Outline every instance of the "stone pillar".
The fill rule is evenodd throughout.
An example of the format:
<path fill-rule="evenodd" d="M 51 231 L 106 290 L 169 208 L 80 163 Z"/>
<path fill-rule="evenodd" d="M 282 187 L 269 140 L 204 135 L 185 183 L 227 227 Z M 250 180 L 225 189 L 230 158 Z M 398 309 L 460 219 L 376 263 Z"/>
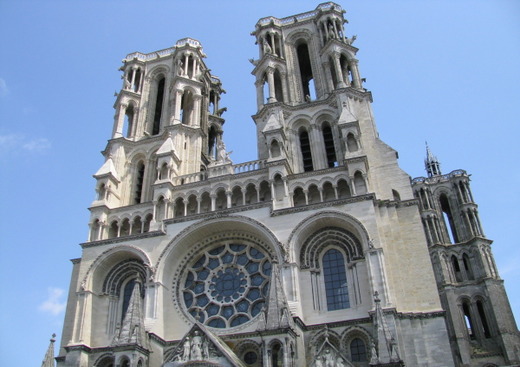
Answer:
<path fill-rule="evenodd" d="M 277 102 L 276 97 L 275 89 L 274 76 L 274 69 L 268 67 L 267 71 L 269 94 L 268 102 L 270 103 Z"/>
<path fill-rule="evenodd" d="M 345 88 L 346 86 L 344 82 L 344 80 L 340 62 L 340 54 L 336 52 L 335 51 L 332 55 L 333 60 L 334 64 L 334 68 L 336 73 L 338 82 L 337 87 L 340 88 Z"/>
<path fill-rule="evenodd" d="M 353 75 L 353 84 L 355 88 L 362 88 L 361 80 L 358 68 L 358 60 L 354 59 L 352 59 L 349 61 L 349 65 Z"/>

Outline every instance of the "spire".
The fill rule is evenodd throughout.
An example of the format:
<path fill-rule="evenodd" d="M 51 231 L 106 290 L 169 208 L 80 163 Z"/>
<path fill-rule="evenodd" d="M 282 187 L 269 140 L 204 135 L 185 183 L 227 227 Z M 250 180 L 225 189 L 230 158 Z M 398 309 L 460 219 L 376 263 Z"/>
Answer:
<path fill-rule="evenodd" d="M 440 168 L 440 164 L 437 158 L 437 157 L 432 154 L 428 145 L 426 141 L 426 152 L 425 167 L 429 178 L 430 177 L 442 174 Z"/>
<path fill-rule="evenodd" d="M 267 309 L 267 310 L 259 326 L 259 329 L 264 330 L 269 330 L 292 327 L 292 319 L 280 278 L 279 269 L 277 264 L 273 264 Z"/>
<path fill-rule="evenodd" d="M 129 303 L 120 328 L 116 329 L 116 333 L 113 342 L 113 346 L 129 344 L 136 344 L 145 348 L 149 347 L 148 346 L 144 324 L 144 318 L 142 312 L 141 287 L 142 283 L 138 274 L 135 280 L 135 284 L 133 288 Z"/>
<path fill-rule="evenodd" d="M 56 334 L 52 334 L 52 338 L 50 340 L 49 346 L 47 350 L 46 354 L 42 363 L 42 367 L 55 367 L 54 354 L 54 346 Z"/>

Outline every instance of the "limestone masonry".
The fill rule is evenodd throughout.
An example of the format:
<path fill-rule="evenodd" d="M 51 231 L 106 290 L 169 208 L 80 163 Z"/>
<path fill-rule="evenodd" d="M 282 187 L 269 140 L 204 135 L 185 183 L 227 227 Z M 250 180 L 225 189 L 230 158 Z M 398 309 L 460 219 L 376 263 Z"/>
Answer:
<path fill-rule="evenodd" d="M 308 12 L 283 18 L 260 18 L 253 31 L 260 57 L 251 60 L 257 95 L 257 111 L 253 117 L 257 133 L 258 160 L 233 164 L 223 140 L 224 108 L 219 102 L 224 87 L 207 67 L 201 43 L 186 37 L 172 47 L 147 54 L 137 52 L 126 56 L 122 64 L 123 86 L 116 99 L 113 133 L 103 153 L 105 162 L 95 174 L 97 198 L 91 205 L 90 233 L 79 260 L 75 258 L 57 366 L 108 367 L 245 366 L 251 367 L 448 366 L 490 367 L 520 365 L 520 337 L 490 247 L 492 241 L 484 236 L 468 175 L 463 169 L 442 175 L 438 161 L 427 148 L 426 167 L 428 176 L 412 179 L 398 167 L 396 151 L 379 139 L 371 109 L 372 95 L 364 86 L 356 55 L 355 38 L 345 27 L 344 9 L 329 1 Z"/>

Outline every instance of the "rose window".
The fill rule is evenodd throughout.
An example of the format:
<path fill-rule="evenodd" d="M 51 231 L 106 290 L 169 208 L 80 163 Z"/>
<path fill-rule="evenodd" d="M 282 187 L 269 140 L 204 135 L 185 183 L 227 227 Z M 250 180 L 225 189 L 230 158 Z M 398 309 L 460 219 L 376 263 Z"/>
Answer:
<path fill-rule="evenodd" d="M 266 254 L 253 246 L 241 244 L 226 244 L 212 249 L 196 258 L 193 264 L 187 269 L 183 284 L 182 296 L 188 312 L 198 321 L 211 327 L 220 328 L 234 327 L 245 323 L 257 316 L 264 306 L 268 291 L 271 272 L 271 264 Z"/>

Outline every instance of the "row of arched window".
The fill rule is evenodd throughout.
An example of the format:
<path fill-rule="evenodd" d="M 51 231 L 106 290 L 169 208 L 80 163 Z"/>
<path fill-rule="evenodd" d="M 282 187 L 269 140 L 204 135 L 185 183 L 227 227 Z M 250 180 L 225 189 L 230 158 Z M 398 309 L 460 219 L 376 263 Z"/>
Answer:
<path fill-rule="evenodd" d="M 484 300 L 479 297 L 472 299 L 465 297 L 460 300 L 460 310 L 467 333 L 467 336 L 472 340 L 482 341 L 491 338 L 493 334 L 488 320 L 486 308 Z"/>
<path fill-rule="evenodd" d="M 328 201 L 346 198 L 356 195 L 362 195 L 367 193 L 367 186 L 363 174 L 357 170 L 351 183 L 353 185 L 352 189 L 346 179 L 342 179 L 338 180 L 336 185 L 327 180 L 320 186 L 314 183 L 308 184 L 304 187 L 298 185 L 293 191 L 292 197 L 294 206 L 301 206 Z"/>
<path fill-rule="evenodd" d="M 143 218 L 139 215 L 132 218 L 124 218 L 120 220 L 116 219 L 109 221 L 107 230 L 104 224 L 99 219 L 95 219 L 90 226 L 90 241 L 108 239 L 131 235 L 146 233 L 150 231 L 150 225 L 153 219 L 153 215 L 150 213 Z"/>

